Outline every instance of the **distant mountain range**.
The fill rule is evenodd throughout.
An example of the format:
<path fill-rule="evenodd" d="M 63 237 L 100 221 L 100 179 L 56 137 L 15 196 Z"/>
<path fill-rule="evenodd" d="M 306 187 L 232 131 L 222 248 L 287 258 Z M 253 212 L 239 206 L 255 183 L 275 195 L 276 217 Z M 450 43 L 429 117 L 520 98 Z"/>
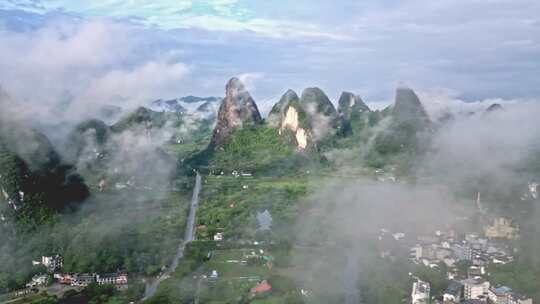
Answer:
<path fill-rule="evenodd" d="M 166 100 L 162 99 L 159 99 L 151 102 L 149 106 L 151 110 L 159 112 L 173 112 L 187 114 L 195 114 L 199 115 L 203 114 L 209 115 L 217 113 L 220 104 L 223 99 L 218 97 L 205 97 L 187 96 L 179 98 Z"/>
<path fill-rule="evenodd" d="M 397 88 L 395 104 L 383 110 L 371 110 L 357 94 L 344 92 L 339 99 L 337 109 L 324 92 L 318 88 L 306 88 L 299 97 L 293 90 L 288 90 L 270 111 L 267 119 L 263 119 L 255 101 L 239 78 L 232 78 L 226 85 L 225 98 L 188 96 L 169 100 L 159 99 L 122 116 L 114 125 L 98 120 L 83 121 L 72 131 L 62 153 L 58 153 L 45 135 L 26 126 L 7 122 L 7 117 L 0 117 L 0 191 L 4 200 L 9 201 L 13 208 L 30 204 L 30 194 L 34 199 L 33 205 L 39 205 L 54 210 L 60 210 L 71 202 L 83 200 L 88 194 L 88 189 L 71 164 L 81 164 L 81 159 L 86 157 L 90 166 L 108 166 L 111 155 L 121 153 L 129 143 L 121 140 L 123 133 L 149 138 L 165 134 L 169 143 L 182 144 L 187 141 L 209 143 L 209 151 L 223 150 L 235 137 L 239 130 L 264 129 L 270 132 L 247 134 L 247 141 L 261 141 L 261 145 L 271 143 L 286 142 L 289 148 L 299 151 L 316 152 L 329 148 L 349 148 L 367 144 L 370 138 L 368 157 L 385 161 L 387 155 L 394 155 L 404 152 L 416 154 L 429 143 L 435 129 L 453 119 L 451 115 L 442 120 L 436 120 L 430 117 L 414 91 L 408 88 Z M 348 147 L 336 147 L 338 138 L 350 138 Z M 173 162 L 162 150 L 156 147 L 158 158 Z M 500 105 L 495 104 L 483 113 L 489 113 L 502 110 Z M 0 101 L 9 102 L 9 96 L 0 89 Z M 55 195 L 63 191 L 69 194 L 65 197 Z M 242 142 L 243 147 L 249 146 L 252 142 Z M 109 108 L 115 113 L 121 110 L 114 108 Z M 259 139 L 262 135 L 268 136 L 265 140 Z M 389 123 L 380 124 L 383 120 Z"/>

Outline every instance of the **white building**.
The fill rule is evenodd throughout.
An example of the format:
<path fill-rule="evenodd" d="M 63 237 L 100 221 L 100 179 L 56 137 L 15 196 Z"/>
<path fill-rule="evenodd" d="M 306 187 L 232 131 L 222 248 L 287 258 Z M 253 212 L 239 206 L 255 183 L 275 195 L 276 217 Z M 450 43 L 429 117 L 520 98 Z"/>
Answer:
<path fill-rule="evenodd" d="M 496 288 L 490 288 L 488 292 L 488 297 L 491 303 L 496 304 L 532 304 L 533 302 L 531 298 L 523 295 L 518 294 L 513 292 L 511 288 L 504 286 Z"/>
<path fill-rule="evenodd" d="M 482 279 L 470 278 L 465 280 L 461 281 L 464 287 L 463 289 L 464 299 L 469 300 L 479 299 L 483 299 L 487 298 L 490 285 L 488 281 Z"/>
<path fill-rule="evenodd" d="M 404 234 L 406 233 L 398 232 L 393 234 L 392 233 L 393 238 L 397 241 L 404 239 L 406 235 Z"/>
<path fill-rule="evenodd" d="M 39 275 L 35 275 L 30 282 L 26 284 L 27 289 L 28 288 L 31 288 L 39 286 L 44 286 L 47 284 L 48 280 L 48 275 L 44 274 L 37 274 Z"/>
<path fill-rule="evenodd" d="M 471 247 L 466 244 L 453 244 L 452 249 L 456 259 L 459 261 L 464 260 L 472 260 L 473 254 Z"/>
<path fill-rule="evenodd" d="M 430 299 L 430 285 L 428 282 L 420 281 L 422 280 L 417 280 L 417 281 L 413 283 L 413 286 L 411 294 L 412 300 L 412 304 L 425 304 L 429 303 Z"/>
<path fill-rule="evenodd" d="M 410 249 L 410 257 L 415 260 L 418 260 L 422 258 L 422 255 L 423 249 L 421 245 L 418 244 L 416 245 Z"/>
<path fill-rule="evenodd" d="M 127 273 L 119 272 L 115 273 L 105 274 L 100 275 L 100 274 L 96 275 L 96 283 L 100 285 L 126 285 L 128 282 L 128 277 Z"/>
<path fill-rule="evenodd" d="M 58 255 L 54 255 L 56 256 L 42 256 L 41 262 L 42 264 L 43 265 L 49 269 L 49 271 L 53 272 L 63 267 L 63 260 L 62 256 Z"/>
<path fill-rule="evenodd" d="M 214 236 L 214 241 L 223 241 L 224 238 L 223 233 L 216 233 Z"/>
<path fill-rule="evenodd" d="M 96 274 L 77 274 L 72 277 L 71 286 L 74 286 L 85 287 L 91 284 L 96 282 Z"/>
<path fill-rule="evenodd" d="M 530 195 L 535 199 L 538 199 L 538 189 L 540 188 L 540 184 L 535 182 L 530 182 L 528 186 Z"/>

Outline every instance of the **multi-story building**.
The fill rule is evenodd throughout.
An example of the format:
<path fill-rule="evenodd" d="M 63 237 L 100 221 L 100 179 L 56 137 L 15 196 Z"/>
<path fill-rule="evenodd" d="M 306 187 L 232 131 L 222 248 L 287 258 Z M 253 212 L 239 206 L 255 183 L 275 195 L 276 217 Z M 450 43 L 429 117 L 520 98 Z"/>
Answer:
<path fill-rule="evenodd" d="M 464 260 L 472 260 L 473 255 L 473 251 L 469 245 L 465 244 L 453 244 L 452 246 L 452 250 L 456 259 L 459 261 Z"/>
<path fill-rule="evenodd" d="M 71 286 L 78 286 L 85 287 L 91 284 L 96 282 L 96 274 L 74 274 L 71 281 Z"/>
<path fill-rule="evenodd" d="M 54 275 L 54 279 L 56 279 L 60 284 L 71 285 L 73 279 L 73 275 L 69 273 L 55 273 Z"/>
<path fill-rule="evenodd" d="M 533 300 L 530 297 L 516 293 L 512 292 L 514 293 L 511 293 L 510 298 L 508 304 L 533 304 Z"/>
<path fill-rule="evenodd" d="M 489 282 L 482 279 L 474 278 L 468 278 L 468 279 L 461 281 L 463 288 L 463 293 L 465 301 L 466 300 L 481 299 L 485 299 L 488 297 L 488 293 L 490 285 Z"/>
<path fill-rule="evenodd" d="M 41 260 L 41 264 L 45 266 L 50 272 L 53 272 L 62 268 L 63 266 L 63 260 L 62 256 L 58 255 L 54 255 L 56 256 L 42 256 Z"/>
<path fill-rule="evenodd" d="M 417 281 L 413 283 L 412 293 L 411 294 L 412 300 L 412 304 L 426 304 L 430 303 L 430 285 L 428 282 L 420 281 L 422 280 L 417 280 Z"/>
<path fill-rule="evenodd" d="M 496 304 L 532 304 L 533 302 L 531 298 L 514 292 L 513 293 L 512 289 L 506 286 L 495 288 L 490 288 L 488 292 L 488 296 L 491 303 Z"/>
<path fill-rule="evenodd" d="M 105 285 L 109 284 L 116 285 L 126 285 L 128 282 L 128 277 L 127 273 L 122 272 L 118 272 L 116 273 L 104 274 L 100 275 L 100 274 L 96 275 L 96 283 L 100 285 Z"/>
<path fill-rule="evenodd" d="M 26 285 L 27 288 L 32 288 L 46 285 L 48 281 L 48 275 L 44 274 L 39 274 L 34 276 L 33 276 L 31 281 L 28 283 Z"/>
<path fill-rule="evenodd" d="M 514 239 L 518 238 L 519 234 L 519 227 L 514 227 L 509 219 L 501 217 L 502 218 L 497 218 L 493 220 L 492 224 L 484 227 L 484 232 L 486 237 L 492 239 L 492 238 L 509 239 Z"/>
<path fill-rule="evenodd" d="M 444 302 L 455 303 L 459 303 L 461 300 L 463 296 L 463 285 L 460 283 L 456 281 L 452 281 L 446 290 L 443 296 L 443 300 Z"/>

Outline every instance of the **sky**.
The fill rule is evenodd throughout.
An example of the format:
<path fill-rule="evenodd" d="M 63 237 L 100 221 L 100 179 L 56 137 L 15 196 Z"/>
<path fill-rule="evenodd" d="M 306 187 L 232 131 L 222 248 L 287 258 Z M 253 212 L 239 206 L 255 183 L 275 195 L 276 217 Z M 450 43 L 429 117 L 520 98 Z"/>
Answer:
<path fill-rule="evenodd" d="M 267 110 L 289 87 L 300 93 L 305 87 L 319 86 L 335 101 L 344 90 L 360 94 L 369 105 L 387 104 L 393 99 L 395 87 L 406 85 L 433 98 L 435 92 L 466 101 L 490 99 L 537 99 L 540 95 L 540 2 L 536 0 L 438 0 L 430 1 L 408 0 L 261 1 L 253 0 L 77 0 L 0 0 L 0 86 L 18 98 L 62 107 L 62 100 L 74 100 L 86 106 L 77 108 L 82 112 L 96 104 L 123 103 L 136 104 L 159 98 L 170 98 L 188 95 L 223 96 L 225 82 L 232 76 L 241 76 L 262 109 Z"/>

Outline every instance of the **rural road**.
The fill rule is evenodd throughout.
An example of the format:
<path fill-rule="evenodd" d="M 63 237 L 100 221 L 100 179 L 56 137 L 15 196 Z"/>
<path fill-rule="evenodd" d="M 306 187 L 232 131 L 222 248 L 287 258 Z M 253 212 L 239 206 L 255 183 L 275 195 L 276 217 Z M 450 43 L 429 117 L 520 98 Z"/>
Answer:
<path fill-rule="evenodd" d="M 178 247 L 175 257 L 172 262 L 169 268 L 155 280 L 151 282 L 147 283 L 146 287 L 145 294 L 142 300 L 146 300 L 153 296 L 161 282 L 170 277 L 170 276 L 176 269 L 178 265 L 179 260 L 183 257 L 186 245 L 193 241 L 195 237 L 195 221 L 196 213 L 199 203 L 199 195 L 202 187 L 201 182 L 202 179 L 199 173 L 197 171 L 196 177 L 191 204 L 185 231 L 184 237 Z"/>

